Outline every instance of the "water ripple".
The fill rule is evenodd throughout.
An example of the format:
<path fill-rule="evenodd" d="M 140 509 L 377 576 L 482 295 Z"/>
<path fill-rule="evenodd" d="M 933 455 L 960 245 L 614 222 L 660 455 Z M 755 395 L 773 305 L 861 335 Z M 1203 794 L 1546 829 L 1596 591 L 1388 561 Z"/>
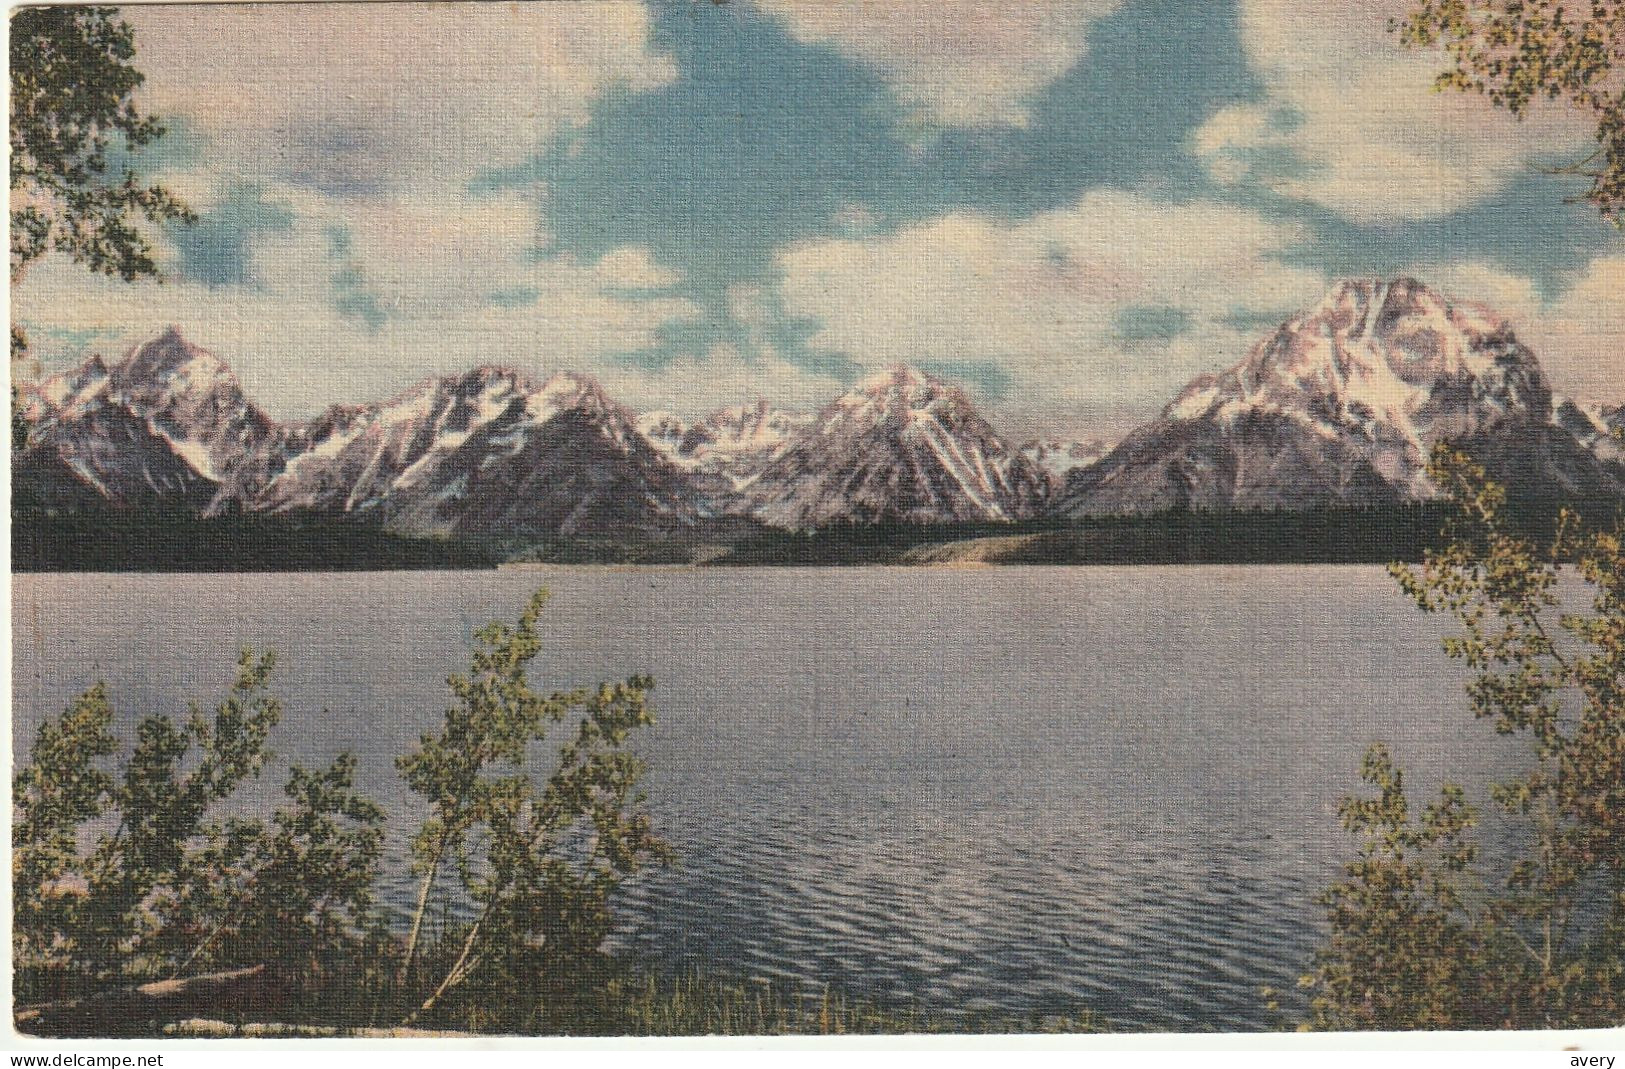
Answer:
<path fill-rule="evenodd" d="M 549 573 L 551 646 L 538 670 L 560 685 L 647 671 L 658 679 L 659 724 L 640 744 L 653 769 L 647 792 L 681 862 L 624 887 L 615 946 L 661 966 L 774 978 L 816 994 L 823 986 L 945 1014 L 984 1009 L 1021 1016 L 1095 1009 L 1123 1029 L 1267 1029 L 1260 986 L 1291 992 L 1321 935 L 1314 899 L 1350 848 L 1336 821 L 1336 799 L 1356 787 L 1359 755 L 1373 739 L 1387 739 L 1424 792 L 1438 768 L 1477 784 L 1503 757 L 1461 711 L 1460 684 L 1439 667 L 1436 626 L 1403 603 L 1379 569 L 1030 569 L 954 573 L 880 569 Z M 467 654 L 464 621 L 511 617 L 540 576 L 510 573 L 347 576 L 23 576 L 14 578 L 15 743 L 97 677 L 106 677 L 129 727 L 137 709 L 176 708 L 224 688 L 240 641 L 279 648 L 288 714 L 278 744 L 293 761 L 324 762 L 344 748 L 358 753 L 363 787 L 387 805 L 392 823 L 382 898 L 402 915 L 413 899 L 404 843 L 420 812 L 395 775 L 393 760 L 442 714 L 445 673 Z M 277 799 L 271 776 L 243 807 Z M 60 651 L 96 651 L 93 664 Z"/>

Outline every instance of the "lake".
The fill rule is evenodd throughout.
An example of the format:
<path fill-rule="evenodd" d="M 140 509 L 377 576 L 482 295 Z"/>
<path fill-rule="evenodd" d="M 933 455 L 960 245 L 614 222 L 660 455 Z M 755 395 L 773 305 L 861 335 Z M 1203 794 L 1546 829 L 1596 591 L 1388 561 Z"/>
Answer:
<path fill-rule="evenodd" d="M 122 723 L 196 699 L 211 705 L 228 685 L 241 642 L 279 650 L 275 688 L 289 706 L 274 743 L 285 759 L 322 764 L 343 748 L 359 754 L 364 786 L 392 815 L 390 903 L 408 908 L 401 849 L 417 811 L 396 780 L 392 760 L 441 718 L 448 696 L 443 677 L 465 665 L 470 630 L 492 618 L 513 620 L 536 585 L 554 591 L 533 682 L 557 687 L 646 672 L 656 677 L 659 723 L 639 744 L 651 765 L 647 794 L 680 863 L 627 889 L 618 944 L 663 967 L 766 977 L 942 1011 L 1069 1012 L 1089 1006 L 1126 1030 L 1260 1029 L 1279 1023 L 1262 1007 L 1261 985 L 1292 992 L 1323 932 L 1314 898 L 1353 851 L 1335 816 L 1369 742 L 1386 740 L 1407 770 L 1414 804 L 1447 777 L 1464 781 L 1481 806 L 1488 777 L 1512 763 L 1511 745 L 1467 713 L 1460 672 L 1438 649 L 1446 621 L 1421 615 L 1379 567 L 642 570 L 560 569 L 415 573 L 218 575 L 17 575 L 13 581 L 14 745 L 25 753 L 37 724 L 99 678 L 109 683 Z M 246 806 L 278 795 L 280 772 L 242 799 Z"/>

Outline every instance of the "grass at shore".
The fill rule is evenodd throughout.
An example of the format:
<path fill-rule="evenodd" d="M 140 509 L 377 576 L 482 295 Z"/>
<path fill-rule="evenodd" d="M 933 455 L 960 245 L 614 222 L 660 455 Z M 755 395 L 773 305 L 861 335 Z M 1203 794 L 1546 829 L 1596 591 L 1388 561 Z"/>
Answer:
<path fill-rule="evenodd" d="M 632 1036 L 640 1037 L 892 1035 L 921 1034 L 1080 1034 L 1109 1032 L 1107 1021 L 1086 1008 L 1072 1015 L 1037 1014 L 1025 1016 L 989 1012 L 957 1014 L 888 1007 L 829 988 L 815 994 L 759 979 L 742 981 L 721 980 L 693 972 L 674 978 L 629 974 L 569 995 L 543 999 L 516 1017 L 516 1007 L 468 999 L 408 1029 L 295 1020 L 230 1021 L 204 1012 L 160 1026 L 166 1036 L 223 1037 L 376 1037 L 426 1035 Z"/>
<path fill-rule="evenodd" d="M 1085 1009 L 1071 1016 L 980 1013 L 947 1015 L 913 1008 L 893 1008 L 827 988 L 815 995 L 761 980 L 725 981 L 692 973 L 667 981 L 650 976 L 609 982 L 599 993 L 595 1016 L 606 1030 L 594 1034 L 649 1036 L 719 1035 L 844 1035 L 956 1033 L 1096 1033 L 1108 1030 L 1105 1020 Z"/>
<path fill-rule="evenodd" d="M 97 993 L 87 998 L 18 1010 L 14 1024 L 24 1034 L 65 1037 L 248 1037 L 271 1038 L 512 1035 L 606 1037 L 901 1035 L 916 1034 L 1081 1034 L 1110 1032 L 1109 1022 L 1086 1007 L 1069 1014 L 1016 1014 L 986 1011 L 959 1012 L 880 1003 L 829 986 L 814 992 L 761 978 L 733 979 L 692 971 L 676 976 L 658 975 L 606 960 L 602 971 L 528 989 L 463 990 L 428 1013 L 411 1017 L 386 994 L 390 962 L 379 960 L 331 977 L 317 992 L 276 980 L 277 972 L 257 968 Z"/>

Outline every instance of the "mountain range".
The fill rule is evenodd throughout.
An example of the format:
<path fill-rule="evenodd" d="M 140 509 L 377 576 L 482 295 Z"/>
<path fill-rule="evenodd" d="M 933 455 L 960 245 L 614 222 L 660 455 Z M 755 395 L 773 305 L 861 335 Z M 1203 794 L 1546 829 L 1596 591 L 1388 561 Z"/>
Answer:
<path fill-rule="evenodd" d="M 982 417 L 962 389 L 904 366 L 863 381 L 813 414 L 782 411 L 761 400 L 686 422 L 667 412 L 632 413 L 589 378 L 563 371 L 541 380 L 491 365 L 423 381 L 381 403 L 334 406 L 306 423 L 278 423 L 253 404 L 226 363 L 171 329 L 110 365 L 97 356 L 22 392 L 30 443 L 14 460 L 14 479 L 26 494 L 53 507 L 156 508 L 206 516 L 234 512 L 355 517 L 408 533 L 446 535 L 667 535 L 736 520 L 792 530 L 886 523 L 975 523 L 1196 509 L 1387 505 L 1432 497 L 1424 465 L 1435 441 L 1459 442 L 1517 491 L 1548 496 L 1625 500 L 1625 447 L 1611 434 L 1625 425 L 1625 408 L 1555 398 L 1537 359 L 1500 315 L 1402 280 L 1349 280 L 1262 340 L 1233 369 L 1193 380 L 1156 418 L 1117 443 L 1010 442 Z"/>
<path fill-rule="evenodd" d="M 1053 508 L 1065 516 L 1150 512 L 1166 508 L 1310 508 L 1331 505 L 1377 506 L 1428 499 L 1435 493 L 1425 470 L 1434 443 L 1449 440 L 1476 456 L 1509 491 L 1525 498 L 1605 500 L 1625 494 L 1624 456 L 1609 433 L 1625 423 L 1625 407 L 1581 406 L 1554 396 L 1535 354 L 1519 342 L 1507 320 L 1482 306 L 1452 301 L 1413 279 L 1392 281 L 1354 280 L 1341 283 L 1317 306 L 1283 324 L 1228 371 L 1196 378 L 1152 421 L 1132 432 L 1099 462 L 1071 473 Z"/>

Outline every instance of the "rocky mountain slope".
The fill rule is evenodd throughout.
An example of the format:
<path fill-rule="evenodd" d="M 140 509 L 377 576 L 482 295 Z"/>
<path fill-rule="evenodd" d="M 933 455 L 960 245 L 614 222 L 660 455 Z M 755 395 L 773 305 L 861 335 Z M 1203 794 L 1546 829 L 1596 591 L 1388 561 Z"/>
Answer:
<path fill-rule="evenodd" d="M 763 402 L 723 409 L 689 425 L 663 412 L 634 417 L 588 378 L 562 372 L 538 383 L 511 369 L 485 366 L 460 375 L 428 378 L 384 403 L 334 406 L 306 424 L 277 425 L 248 401 L 224 363 L 171 330 L 110 368 L 96 357 L 30 391 L 31 444 L 17 466 L 38 497 L 73 507 L 95 502 L 209 515 L 229 510 L 355 516 L 413 533 L 514 535 L 655 534 L 686 530 L 708 519 L 736 516 L 794 528 L 894 520 L 1016 519 L 1033 514 L 1049 489 L 1036 463 L 1014 452 L 973 409 L 962 391 L 902 368 L 837 399 L 816 417 L 782 411 Z"/>
<path fill-rule="evenodd" d="M 1284 324 L 1229 371 L 1192 381 L 1156 420 L 1134 431 L 1100 462 L 1072 473 L 1055 507 L 1061 515 L 1140 513 L 1170 508 L 1302 508 L 1335 504 L 1380 505 L 1428 498 L 1435 493 L 1424 471 L 1434 443 L 1449 439 L 1476 453 L 1515 493 L 1537 497 L 1609 498 L 1625 494 L 1625 473 L 1595 440 L 1576 437 L 1571 419 L 1554 421 L 1553 396 L 1538 362 L 1504 319 L 1479 306 L 1454 302 L 1412 279 L 1393 281 L 1354 280 L 1341 283 L 1316 307 Z"/>
<path fill-rule="evenodd" d="M 974 409 L 963 391 L 906 367 L 898 367 L 866 381 L 829 404 L 763 468 L 748 488 L 755 516 L 777 527 L 812 528 L 839 522 L 951 522 L 1023 519 L 1036 513 L 1046 499 L 1048 482 L 1037 464 L 1008 445 Z"/>
<path fill-rule="evenodd" d="M 1611 406 L 1594 403 L 1583 403 L 1564 398 L 1554 398 L 1553 422 L 1573 435 L 1581 444 L 1607 461 L 1625 464 L 1625 447 L 1616 436 L 1625 429 L 1625 405 Z"/>
<path fill-rule="evenodd" d="M 20 484 L 49 499 L 75 501 L 102 499 L 119 506 L 176 506 L 204 512 L 262 483 L 276 462 L 282 430 L 247 399 L 230 369 L 217 357 L 187 342 L 173 329 L 129 353 L 125 360 L 111 367 L 95 356 L 70 373 L 55 376 L 21 399 L 32 428 L 30 448 L 19 460 L 14 473 Z"/>
<path fill-rule="evenodd" d="M 691 423 L 661 411 L 635 416 L 588 378 L 563 372 L 540 381 L 500 366 L 426 379 L 386 402 L 334 406 L 309 422 L 278 425 L 250 401 L 225 362 L 171 330 L 110 365 L 97 357 L 22 392 L 31 443 L 13 462 L 21 495 L 63 510 L 103 505 L 205 515 L 236 510 L 368 518 L 401 532 L 496 536 L 656 535 L 756 522 L 792 530 L 895 522 L 941 524 L 1198 509 L 1382 505 L 1424 499 L 1434 494 L 1424 469 L 1433 444 L 1448 439 L 1473 450 L 1515 493 L 1536 498 L 1625 499 L 1625 449 L 1611 434 L 1625 424 L 1625 409 L 1554 398 L 1536 358 L 1496 314 L 1404 280 L 1341 282 L 1320 304 L 1281 326 L 1229 371 L 1196 379 L 1155 419 L 1112 446 L 1037 440 L 1015 448 L 981 417 L 962 390 L 902 366 L 861 383 L 811 416 L 779 410 L 765 401 L 723 409 Z"/>

